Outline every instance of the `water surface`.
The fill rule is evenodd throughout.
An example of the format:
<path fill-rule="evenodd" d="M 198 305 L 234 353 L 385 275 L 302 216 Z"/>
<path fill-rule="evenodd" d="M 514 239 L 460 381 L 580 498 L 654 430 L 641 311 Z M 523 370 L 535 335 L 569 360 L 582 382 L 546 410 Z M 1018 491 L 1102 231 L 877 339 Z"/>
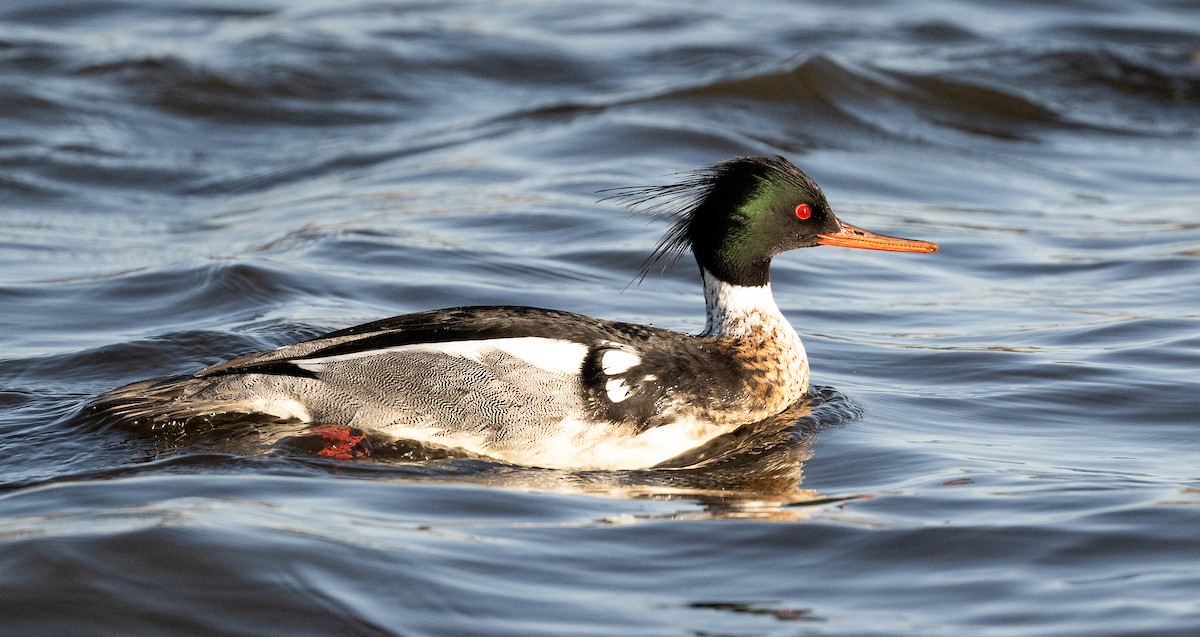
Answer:
<path fill-rule="evenodd" d="M 61 635 L 964 635 L 1190 635 L 1200 631 L 1200 213 L 1200 7 L 1194 1 L 952 2 L 653 3 L 179 2 L 10 0 L 0 10 L 0 620 L 3 633 Z M 603 188 L 656 184 L 736 154 L 784 154 L 819 181 L 842 218 L 869 229 L 939 242 L 940 255 L 879 254 L 822 247 L 777 258 L 772 281 L 779 306 L 805 339 L 819 392 L 788 424 L 726 439 L 666 469 L 636 472 L 554 472 L 396 442 L 368 461 L 320 460 L 264 422 L 181 432 L 133 430 L 78 416 L 88 398 L 132 380 L 192 371 L 227 358 L 388 315 L 463 304 L 529 304 L 697 332 L 704 324 L 696 269 L 686 262 L 630 285 L 667 223 L 597 201 Z"/>

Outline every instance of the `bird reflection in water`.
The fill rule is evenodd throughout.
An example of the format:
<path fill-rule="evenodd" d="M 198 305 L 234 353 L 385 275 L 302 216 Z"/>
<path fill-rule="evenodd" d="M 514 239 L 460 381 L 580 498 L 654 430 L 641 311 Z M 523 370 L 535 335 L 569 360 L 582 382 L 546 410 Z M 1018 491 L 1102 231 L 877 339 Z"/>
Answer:
<path fill-rule="evenodd" d="M 522 466 L 501 462 L 471 452 L 332 425 L 314 426 L 271 418 L 223 415 L 189 420 L 184 423 L 139 422 L 118 418 L 104 418 L 104 404 L 86 411 L 87 420 L 103 428 L 118 428 L 148 444 L 146 460 L 172 458 L 191 463 L 233 458 L 264 457 L 307 465 L 349 476 L 401 481 L 434 481 L 613 498 L 680 502 L 681 508 L 672 512 L 606 518 L 601 523 L 619 524 L 658 519 L 754 519 L 776 521 L 799 521 L 827 504 L 859 497 L 830 499 L 802 486 L 804 464 L 813 456 L 816 440 L 823 429 L 855 419 L 862 411 L 854 401 L 831 387 L 814 386 L 807 395 L 783 412 L 715 438 L 694 449 L 649 469 L 576 471 Z"/>

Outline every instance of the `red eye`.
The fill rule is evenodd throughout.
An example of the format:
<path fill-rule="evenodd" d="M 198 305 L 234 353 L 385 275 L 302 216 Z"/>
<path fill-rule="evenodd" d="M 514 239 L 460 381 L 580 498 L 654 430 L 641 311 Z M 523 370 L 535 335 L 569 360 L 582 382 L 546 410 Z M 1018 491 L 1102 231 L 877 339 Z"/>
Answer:
<path fill-rule="evenodd" d="M 795 214 L 797 218 L 804 220 L 810 218 L 812 212 L 811 207 L 807 204 L 799 204 L 795 209 Z"/>

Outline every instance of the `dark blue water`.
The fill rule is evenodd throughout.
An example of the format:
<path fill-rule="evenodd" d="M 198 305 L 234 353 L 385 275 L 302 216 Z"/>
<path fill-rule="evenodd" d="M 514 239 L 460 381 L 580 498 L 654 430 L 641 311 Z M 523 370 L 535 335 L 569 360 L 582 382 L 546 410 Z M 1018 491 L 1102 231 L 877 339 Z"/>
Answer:
<path fill-rule="evenodd" d="M 1200 628 L 1200 2 L 1021 2 L 491 3 L 8 0 L 0 6 L 0 633 L 18 635 L 1196 635 Z M 873 230 L 939 242 L 940 255 L 900 255 L 820 248 L 783 255 L 773 268 L 776 299 L 807 344 L 819 393 L 784 428 L 725 440 L 668 470 L 577 473 L 527 468 L 395 440 L 368 461 L 320 460 L 264 422 L 219 423 L 195 432 L 124 428 L 78 414 L 89 398 L 132 380 L 192 371 L 227 358 L 388 315 L 461 304 L 531 304 L 697 332 L 704 310 L 695 268 L 688 262 L 629 286 L 667 224 L 596 200 L 603 188 L 656 184 L 736 154 L 784 154 L 816 178 L 843 219 Z"/>

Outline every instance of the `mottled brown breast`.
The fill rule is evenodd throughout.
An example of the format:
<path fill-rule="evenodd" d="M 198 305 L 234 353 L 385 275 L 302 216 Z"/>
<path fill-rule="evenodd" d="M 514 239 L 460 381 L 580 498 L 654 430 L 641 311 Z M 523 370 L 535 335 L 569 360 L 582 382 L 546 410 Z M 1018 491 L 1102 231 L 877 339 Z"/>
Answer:
<path fill-rule="evenodd" d="M 800 399 L 807 390 L 809 371 L 806 353 L 798 336 L 792 330 L 758 329 L 731 344 L 735 354 L 750 372 L 744 380 L 746 393 L 754 403 L 755 417 L 760 418 L 779 413 Z"/>

